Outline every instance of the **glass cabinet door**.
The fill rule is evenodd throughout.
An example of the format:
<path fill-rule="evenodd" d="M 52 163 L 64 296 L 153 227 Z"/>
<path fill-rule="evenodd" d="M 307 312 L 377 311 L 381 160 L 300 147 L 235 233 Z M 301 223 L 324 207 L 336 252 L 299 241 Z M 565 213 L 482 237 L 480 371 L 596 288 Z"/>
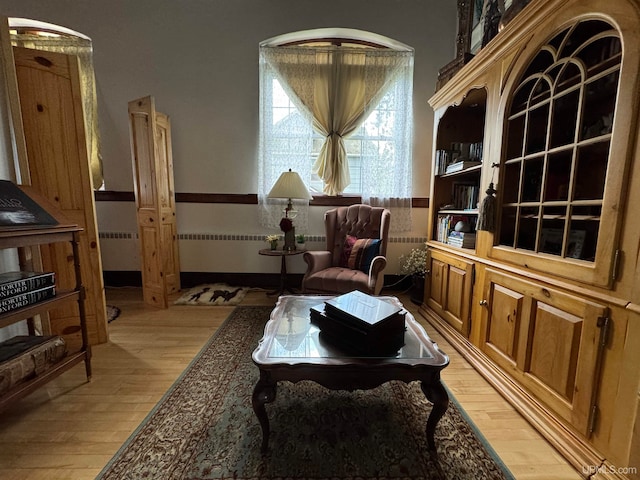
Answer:
<path fill-rule="evenodd" d="M 611 168 L 610 153 L 622 56 L 621 42 L 618 32 L 609 24 L 600 20 L 584 20 L 561 31 L 540 48 L 515 84 L 505 116 L 505 130 L 501 168 L 499 221 L 492 256 L 509 258 L 528 263 L 527 254 L 535 255 L 544 270 L 574 278 L 575 270 L 582 270 L 577 279 L 596 284 L 609 284 L 614 247 L 611 242 L 601 242 L 602 238 L 610 235 L 617 222 L 614 211 L 609 206 L 617 201 L 605 191 L 610 176 L 621 174 Z"/>

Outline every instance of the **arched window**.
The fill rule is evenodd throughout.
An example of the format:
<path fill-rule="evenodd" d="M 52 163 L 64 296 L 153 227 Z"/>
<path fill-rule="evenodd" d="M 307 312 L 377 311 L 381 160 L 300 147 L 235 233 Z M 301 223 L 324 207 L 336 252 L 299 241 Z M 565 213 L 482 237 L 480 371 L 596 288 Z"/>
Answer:
<path fill-rule="evenodd" d="M 282 172 L 290 168 L 299 173 L 314 195 L 360 194 L 365 202 L 391 208 L 396 230 L 410 230 L 412 135 L 413 48 L 371 33 L 344 29 L 323 29 L 283 35 L 260 44 L 260 120 L 259 195 L 265 226 L 277 225 L 281 217 L 281 207 L 271 207 L 266 195 Z M 299 216 L 296 223 L 304 225 L 306 218 Z"/>

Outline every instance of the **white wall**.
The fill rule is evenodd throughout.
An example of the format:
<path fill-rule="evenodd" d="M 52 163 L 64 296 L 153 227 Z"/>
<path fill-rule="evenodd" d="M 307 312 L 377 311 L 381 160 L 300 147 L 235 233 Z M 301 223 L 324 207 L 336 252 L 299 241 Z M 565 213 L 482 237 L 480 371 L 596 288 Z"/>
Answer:
<path fill-rule="evenodd" d="M 257 189 L 258 76 L 258 42 L 291 31 L 328 27 L 340 27 L 366 30 L 398 40 L 415 48 L 414 114 L 415 130 L 413 181 L 415 197 L 428 197 L 432 139 L 433 114 L 426 100 L 433 94 L 438 69 L 454 58 L 457 20 L 456 1 L 428 0 L 200 0 L 2 0 L 0 14 L 34 19 L 61 25 L 86 34 L 93 40 L 105 181 L 107 190 L 129 191 L 133 190 L 127 114 L 127 101 L 153 94 L 157 109 L 171 117 L 176 192 L 207 193 L 255 193 Z M 271 272 L 278 269 L 270 257 L 258 257 L 257 250 L 267 245 L 257 240 L 220 241 L 212 240 L 180 240 L 181 271 Z M 177 213 L 179 234 L 208 233 L 263 235 L 269 233 L 259 226 L 257 206 L 247 205 L 179 204 Z M 98 202 L 97 209 L 100 233 L 136 235 L 134 205 L 115 202 Z M 140 268 L 135 239 L 101 238 L 104 270 L 136 270 Z M 414 209 L 414 231 L 394 238 L 388 249 L 390 265 L 386 273 L 397 273 L 396 257 L 412 247 L 416 240 L 426 236 L 427 209 Z M 325 208 L 313 207 L 308 235 L 323 234 L 322 217 Z M 300 258 L 292 260 L 290 271 L 303 271 Z"/>

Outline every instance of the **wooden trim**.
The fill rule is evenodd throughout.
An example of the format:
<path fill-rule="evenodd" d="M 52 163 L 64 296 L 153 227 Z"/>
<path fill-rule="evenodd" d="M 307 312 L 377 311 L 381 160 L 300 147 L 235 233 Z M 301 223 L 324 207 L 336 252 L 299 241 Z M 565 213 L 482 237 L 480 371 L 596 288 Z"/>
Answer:
<path fill-rule="evenodd" d="M 388 50 L 391 48 L 374 42 L 359 39 L 324 37 L 322 38 L 312 38 L 283 43 L 283 44 L 277 46 L 283 47 L 296 46 L 304 46 L 308 44 L 324 43 L 328 43 L 334 46 L 341 47 L 343 43 L 348 44 L 360 45 L 380 49 L 384 49 Z"/>
<path fill-rule="evenodd" d="M 429 208 L 430 200 L 429 202 L 429 197 L 415 197 L 413 198 L 412 199 L 412 208 Z"/>
<path fill-rule="evenodd" d="M 127 202 L 135 202 L 135 196 L 133 191 L 117 191 L 95 190 L 94 193 L 95 201 L 104 201 Z"/>
<path fill-rule="evenodd" d="M 258 198 L 257 194 L 232 194 L 177 192 L 175 196 L 176 203 L 200 203 L 223 204 L 258 204 Z M 314 197 L 310 202 L 310 206 L 348 206 L 362 202 L 361 196 L 329 196 L 319 195 Z M 127 202 L 135 202 L 135 197 L 134 192 L 130 191 L 119 191 L 97 190 L 94 192 L 96 201 Z M 429 197 L 415 197 L 412 200 L 412 208 L 429 208 Z"/>
<path fill-rule="evenodd" d="M 309 202 L 310 206 L 348 206 L 361 203 L 362 201 L 361 196 L 348 196 L 350 195 L 332 196 L 319 195 L 312 198 L 314 199 Z"/>
<path fill-rule="evenodd" d="M 258 199 L 257 194 L 227 194 L 205 193 L 176 193 L 175 195 L 177 203 L 215 203 L 238 204 L 258 204 Z"/>

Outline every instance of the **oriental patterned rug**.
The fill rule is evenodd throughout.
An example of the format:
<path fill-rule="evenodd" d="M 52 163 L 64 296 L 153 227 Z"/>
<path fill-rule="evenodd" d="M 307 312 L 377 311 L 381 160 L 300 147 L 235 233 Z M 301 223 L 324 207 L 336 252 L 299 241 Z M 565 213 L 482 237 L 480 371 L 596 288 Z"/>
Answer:
<path fill-rule="evenodd" d="M 511 475 L 453 400 L 436 429 L 437 456 L 428 451 L 425 433 L 425 423 L 431 407 L 416 383 L 390 382 L 373 390 L 336 393 L 312 382 L 280 383 L 275 401 L 266 405 L 271 425 L 270 450 L 267 455 L 260 455 L 261 430 L 251 406 L 252 391 L 258 377 L 258 370 L 252 362 L 251 354 L 261 338 L 271 307 L 242 306 L 236 308 L 168 392 L 101 472 L 97 479 L 332 479 L 336 480 L 357 479 L 448 479 L 513 479 Z"/>

